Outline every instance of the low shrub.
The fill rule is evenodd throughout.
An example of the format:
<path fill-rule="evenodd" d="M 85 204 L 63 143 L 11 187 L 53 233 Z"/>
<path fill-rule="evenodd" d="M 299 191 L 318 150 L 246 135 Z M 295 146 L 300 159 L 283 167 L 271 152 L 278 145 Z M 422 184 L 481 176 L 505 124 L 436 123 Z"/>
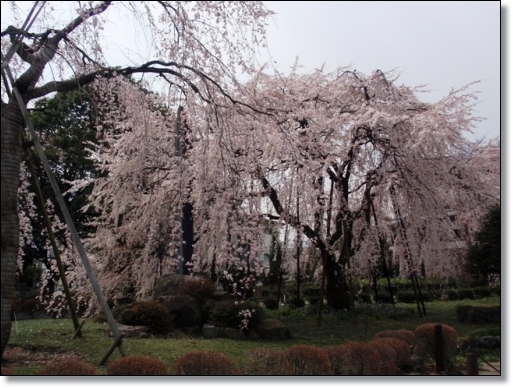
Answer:
<path fill-rule="evenodd" d="M 239 375 L 240 371 L 236 364 L 227 356 L 221 353 L 210 351 L 193 351 L 185 354 L 176 361 L 173 366 L 173 374 L 178 375 L 192 375 L 201 376 L 224 375 Z"/>
<path fill-rule="evenodd" d="M 38 373 L 38 375 L 66 376 L 89 375 L 97 375 L 98 373 L 97 369 L 95 366 L 72 357 L 68 357 L 66 358 L 58 359 L 49 363 L 42 369 Z"/>
<path fill-rule="evenodd" d="M 318 304 L 320 300 L 320 296 L 312 296 L 308 298 L 308 300 L 311 306 L 312 305 L 316 305 Z"/>
<path fill-rule="evenodd" d="M 459 300 L 468 299 L 474 299 L 474 294 L 472 290 L 467 288 L 465 289 L 460 289 L 457 291 L 458 297 Z"/>
<path fill-rule="evenodd" d="M 220 327 L 229 327 L 238 329 L 241 328 L 251 328 L 258 323 L 261 322 L 264 316 L 264 311 L 262 307 L 256 303 L 251 301 L 237 302 L 228 300 L 217 302 L 210 311 L 209 318 L 210 323 Z M 252 314 L 250 315 L 247 327 L 245 327 L 242 321 L 243 317 L 241 313 L 248 311 Z"/>
<path fill-rule="evenodd" d="M 292 375 L 293 373 L 292 367 L 287 356 L 284 351 L 263 348 L 248 350 L 248 357 L 250 361 L 249 365 L 246 370 L 246 375 L 266 375 L 270 376 L 283 375 Z"/>
<path fill-rule="evenodd" d="M 422 298 L 424 302 L 432 302 L 436 299 L 431 291 L 422 291 Z"/>
<path fill-rule="evenodd" d="M 363 292 L 359 294 L 358 297 L 357 297 L 360 302 L 369 304 L 372 303 L 372 298 L 370 294 L 368 293 Z"/>
<path fill-rule="evenodd" d="M 393 302 L 393 300 L 390 294 L 391 293 L 380 291 L 379 291 L 377 295 L 378 299 L 377 298 L 376 303 L 383 303 L 392 304 Z"/>
<path fill-rule="evenodd" d="M 287 303 L 290 307 L 297 308 L 301 308 L 305 306 L 305 300 L 302 298 L 297 299 L 297 297 L 293 297 L 288 300 Z"/>
<path fill-rule="evenodd" d="M 442 291 L 438 290 L 431 290 L 427 292 L 431 295 L 431 301 L 437 301 L 442 299 Z"/>
<path fill-rule="evenodd" d="M 475 297 L 479 298 L 483 298 L 490 297 L 492 294 L 492 290 L 488 287 L 477 287 L 473 289 L 473 294 L 474 292 Z"/>
<path fill-rule="evenodd" d="M 198 280 L 190 281 L 186 281 L 180 284 L 174 291 L 174 295 L 188 295 L 195 298 L 201 305 L 205 304 L 206 300 L 213 298 L 213 296 L 216 290 L 216 286 L 212 281 L 204 279 L 200 279 Z"/>
<path fill-rule="evenodd" d="M 411 362 L 411 357 L 413 353 L 412 347 L 405 341 L 399 338 L 389 337 L 383 337 L 381 338 L 375 338 L 371 343 L 383 344 L 391 347 L 395 350 L 395 354 L 396 358 L 395 361 L 397 366 L 402 367 L 410 366 Z"/>
<path fill-rule="evenodd" d="M 317 347 L 306 345 L 294 345 L 286 349 L 285 353 L 292 367 L 292 375 L 330 375 L 332 374 L 329 360 L 326 352 L 322 349 Z"/>
<path fill-rule="evenodd" d="M 451 289 L 447 290 L 446 290 L 443 295 L 444 298 L 450 301 L 454 301 L 459 300 L 459 298 L 458 294 L 455 290 Z"/>
<path fill-rule="evenodd" d="M 123 319 L 123 322 L 129 325 L 138 325 L 149 326 L 151 331 L 157 334 L 164 334 L 170 332 L 173 327 L 173 317 L 162 304 L 152 301 L 145 302 L 137 302 L 130 306 L 122 310 L 121 315 Z"/>
<path fill-rule="evenodd" d="M 376 333 L 375 338 L 397 338 L 402 340 L 406 342 L 409 346 L 413 347 L 415 344 L 415 339 L 414 332 L 409 330 L 401 329 L 397 330 L 386 330 Z"/>
<path fill-rule="evenodd" d="M 13 299 L 11 303 L 11 309 L 12 311 L 17 312 L 21 309 L 22 305 L 22 304 L 20 299 Z"/>
<path fill-rule="evenodd" d="M 368 343 L 360 342 L 351 342 L 325 348 L 327 354 L 331 364 L 332 373 L 336 375 L 374 375 L 378 373 L 381 365 L 381 360 L 379 352 Z"/>
<path fill-rule="evenodd" d="M 414 303 L 416 302 L 415 295 L 413 291 L 399 291 L 396 296 L 396 298 L 397 302 L 406 303 Z"/>
<path fill-rule="evenodd" d="M 33 318 L 36 310 L 40 309 L 41 305 L 39 300 L 34 298 L 30 298 L 32 299 L 28 299 L 23 302 L 22 307 L 23 311 L 27 313 Z"/>
<path fill-rule="evenodd" d="M 500 285 L 498 286 L 492 287 L 491 290 L 492 294 L 496 295 L 500 297 L 501 297 L 501 289 Z"/>
<path fill-rule="evenodd" d="M 0 374 L 3 376 L 15 376 L 17 375 L 15 371 L 9 368 L 3 367 L 1 367 L 0 370 Z"/>
<path fill-rule="evenodd" d="M 436 352 L 435 343 L 435 323 L 427 323 L 417 327 L 414 332 L 416 345 L 415 348 L 415 354 L 423 358 L 428 357 L 434 360 Z M 446 364 L 450 363 L 457 352 L 457 333 L 455 329 L 448 325 L 442 324 L 443 350 L 444 360 Z"/>
<path fill-rule="evenodd" d="M 271 310 L 275 310 L 278 309 L 279 305 L 278 301 L 276 297 L 269 297 L 265 299 L 263 303 L 264 303 L 265 307 Z"/>
<path fill-rule="evenodd" d="M 271 293 L 269 289 L 262 289 L 260 293 L 261 295 L 261 297 L 267 298 L 271 296 Z"/>
<path fill-rule="evenodd" d="M 137 375 L 153 376 L 160 375 L 167 375 L 167 370 L 166 366 L 161 360 L 149 357 L 137 356 L 127 356 L 116 360 L 109 364 L 107 368 L 107 374 L 120 376 Z"/>
<path fill-rule="evenodd" d="M 380 359 L 380 364 L 379 369 L 377 373 L 379 375 L 395 375 L 397 372 L 397 353 L 395 349 L 391 345 L 385 341 L 371 341 L 369 344 L 379 353 Z"/>

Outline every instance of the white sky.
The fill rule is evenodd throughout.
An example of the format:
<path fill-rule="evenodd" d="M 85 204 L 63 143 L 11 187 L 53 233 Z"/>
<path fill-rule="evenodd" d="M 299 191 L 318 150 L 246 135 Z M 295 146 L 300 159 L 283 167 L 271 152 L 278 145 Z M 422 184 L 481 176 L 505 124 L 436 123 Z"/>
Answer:
<path fill-rule="evenodd" d="M 432 92 L 418 96 L 425 101 L 436 101 L 449 92 L 453 87 L 458 88 L 475 81 L 482 81 L 471 88 L 479 93 L 479 103 L 475 109 L 476 116 L 485 117 L 486 121 L 479 123 L 474 136 L 492 138 L 500 136 L 500 1 L 464 2 L 406 2 L 278 1 L 265 1 L 266 6 L 277 13 L 268 29 L 269 49 L 279 71 L 286 72 L 297 56 L 307 72 L 321 67 L 324 62 L 326 71 L 332 70 L 338 66 L 347 66 L 367 74 L 377 69 L 384 71 L 396 69 L 402 74 L 397 82 L 410 86 L 424 85 Z"/>

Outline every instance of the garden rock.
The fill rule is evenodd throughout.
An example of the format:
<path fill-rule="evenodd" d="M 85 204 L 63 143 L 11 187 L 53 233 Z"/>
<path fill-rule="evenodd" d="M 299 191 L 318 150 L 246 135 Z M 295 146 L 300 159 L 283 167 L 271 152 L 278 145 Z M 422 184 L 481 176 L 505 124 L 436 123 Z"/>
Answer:
<path fill-rule="evenodd" d="M 175 290 L 182 284 L 186 282 L 195 282 L 200 281 L 213 283 L 211 279 L 204 275 L 197 275 L 193 276 L 189 275 L 169 274 L 161 277 L 155 282 L 155 284 L 152 295 L 152 299 L 155 301 L 159 299 L 159 297 L 166 296 L 176 295 Z"/>
<path fill-rule="evenodd" d="M 117 324 L 119 332 L 124 334 L 125 337 L 130 338 L 146 338 L 150 337 L 149 332 L 148 334 L 149 329 L 148 326 L 132 326 L 120 324 L 119 323 Z M 109 337 L 113 337 L 112 332 L 109 331 Z"/>
<path fill-rule="evenodd" d="M 245 337 L 243 331 L 239 329 L 237 329 L 226 327 L 228 328 L 224 328 L 223 335 L 224 337 L 229 339 L 236 340 L 242 339 Z"/>
<path fill-rule="evenodd" d="M 283 340 L 290 339 L 290 332 L 289 328 L 285 326 L 282 322 L 276 319 L 265 319 L 256 325 L 256 331 L 260 338 L 268 340 Z"/>
<path fill-rule="evenodd" d="M 482 346 L 483 347 L 487 348 L 492 349 L 500 348 L 501 346 L 500 340 L 496 337 L 490 336 L 484 336 L 486 337 L 482 337 L 480 341 Z"/>
<path fill-rule="evenodd" d="M 219 335 L 219 328 L 216 327 L 212 325 L 206 324 L 204 324 L 202 331 L 202 336 L 208 339 L 217 338 Z"/>
<path fill-rule="evenodd" d="M 501 310 L 500 306 L 475 306 L 465 305 L 463 306 L 459 306 L 457 310 L 457 321 L 460 323 L 472 323 L 485 324 L 489 323 L 500 324 L 501 322 Z"/>
<path fill-rule="evenodd" d="M 185 295 L 178 295 L 174 296 L 162 296 L 158 298 L 158 302 L 162 304 L 168 311 L 171 315 L 175 315 L 175 324 L 178 326 L 196 326 L 201 324 L 202 317 L 200 305 L 195 298 Z"/>

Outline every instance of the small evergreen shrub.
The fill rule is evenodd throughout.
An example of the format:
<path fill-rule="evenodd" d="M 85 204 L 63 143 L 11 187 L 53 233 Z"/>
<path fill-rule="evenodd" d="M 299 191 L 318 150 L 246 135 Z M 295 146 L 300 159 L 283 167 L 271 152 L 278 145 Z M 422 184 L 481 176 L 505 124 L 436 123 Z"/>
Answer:
<path fill-rule="evenodd" d="M 433 293 L 430 291 L 423 291 L 422 294 L 421 293 L 424 302 L 433 302 L 435 299 Z"/>
<path fill-rule="evenodd" d="M 358 300 L 363 303 L 369 304 L 372 303 L 372 298 L 370 294 L 368 293 L 363 292 L 358 295 Z"/>
<path fill-rule="evenodd" d="M 401 329 L 397 330 L 386 330 L 376 333 L 375 338 L 397 338 L 402 340 L 406 342 L 409 346 L 413 347 L 415 344 L 415 339 L 414 332 L 409 330 Z"/>
<path fill-rule="evenodd" d="M 468 299 L 474 299 L 474 294 L 472 290 L 467 288 L 465 289 L 461 289 L 457 291 L 458 297 L 459 300 Z"/>
<path fill-rule="evenodd" d="M 271 296 L 271 293 L 269 289 L 262 289 L 261 292 L 261 297 L 267 298 Z"/>
<path fill-rule="evenodd" d="M 381 338 L 375 338 L 371 343 L 379 344 L 383 344 L 391 347 L 394 349 L 396 358 L 395 361 L 397 366 L 402 367 L 408 366 L 411 364 L 412 348 L 407 342 L 401 339 L 392 337 L 383 337 Z"/>
<path fill-rule="evenodd" d="M 292 366 L 289 361 L 285 352 L 278 350 L 263 348 L 253 349 L 248 352 L 248 357 L 250 361 L 249 365 L 246 371 L 246 375 L 265 375 L 269 376 L 284 375 L 292 375 Z"/>
<path fill-rule="evenodd" d="M 427 292 L 431 295 L 431 301 L 437 301 L 442 299 L 442 292 L 439 290 L 431 290 Z"/>
<path fill-rule="evenodd" d="M 319 303 L 320 299 L 320 297 L 318 296 L 312 296 L 308 298 L 308 300 L 311 306 L 312 305 L 317 305 Z"/>
<path fill-rule="evenodd" d="M 193 351 L 185 354 L 176 361 L 173 366 L 173 374 L 178 375 L 213 376 L 211 375 L 240 375 L 240 370 L 239 369 L 232 359 L 221 353 L 210 351 Z"/>
<path fill-rule="evenodd" d="M 488 287 L 477 287 L 473 289 L 473 291 L 474 295 L 478 298 L 483 298 L 490 297 L 492 294 L 492 290 Z"/>
<path fill-rule="evenodd" d="M 3 376 L 16 376 L 17 374 L 12 369 L 4 367 L 1 367 L 0 374 Z"/>
<path fill-rule="evenodd" d="M 444 296 L 445 294 L 445 299 L 452 301 L 459 300 L 459 298 L 458 294 L 455 290 L 451 289 L 450 289 L 446 291 L 445 290 Z"/>
<path fill-rule="evenodd" d="M 157 334 L 165 334 L 171 331 L 173 327 L 173 318 L 164 306 L 157 302 L 151 301 L 145 302 L 136 302 L 128 308 L 123 310 L 122 315 L 124 323 L 131 325 L 138 325 L 149 326 L 151 331 Z"/>
<path fill-rule="evenodd" d="M 22 305 L 23 311 L 26 312 L 33 318 L 36 310 L 40 309 L 41 305 L 39 301 L 39 300 L 32 298 L 24 301 Z"/>
<path fill-rule="evenodd" d="M 415 295 L 413 291 L 399 291 L 396 296 L 396 298 L 397 302 L 406 303 L 414 303 L 416 302 Z"/>
<path fill-rule="evenodd" d="M 264 316 L 264 310 L 259 304 L 250 301 L 238 302 L 227 300 L 218 302 L 214 305 L 210 311 L 209 317 L 209 321 L 216 326 L 221 327 L 229 327 L 238 329 L 241 328 L 251 328 L 258 323 L 261 322 Z M 247 327 L 244 327 L 244 323 L 242 322 L 243 316 L 240 314 L 248 310 L 251 314 Z"/>
<path fill-rule="evenodd" d="M 417 327 L 414 332 L 416 345 L 415 348 L 415 354 L 421 357 L 429 357 L 435 360 L 435 323 L 427 323 Z M 444 360 L 448 366 L 457 352 L 457 333 L 455 329 L 448 325 L 442 324 L 443 350 Z"/>
<path fill-rule="evenodd" d="M 379 291 L 377 296 L 378 296 L 376 303 L 386 303 L 391 304 L 392 302 L 392 298 L 390 294 L 391 293 L 380 291 Z"/>
<path fill-rule="evenodd" d="M 264 304 L 267 309 L 274 310 L 278 309 L 279 305 L 276 297 L 269 297 L 264 300 Z"/>
<path fill-rule="evenodd" d="M 491 287 L 490 288 L 492 295 L 495 295 L 501 297 L 501 289 L 500 285 L 495 286 Z"/>
<path fill-rule="evenodd" d="M 379 369 L 377 373 L 379 375 L 395 375 L 397 371 L 397 353 L 395 349 L 389 344 L 384 341 L 371 341 L 369 344 L 379 353 L 380 359 L 380 364 Z"/>
<path fill-rule="evenodd" d="M 194 281 L 186 281 L 182 283 L 175 289 L 174 294 L 177 295 L 188 295 L 195 298 L 201 305 L 205 304 L 206 300 L 213 298 L 213 296 L 216 290 L 215 284 L 211 281 L 201 280 L 196 280 Z"/>
<path fill-rule="evenodd" d="M 306 345 L 294 345 L 285 350 L 285 353 L 292 367 L 292 375 L 332 375 L 329 359 L 326 353 L 323 349 L 317 347 Z"/>
<path fill-rule="evenodd" d="M 302 298 L 301 297 L 298 301 L 297 297 L 293 297 L 288 300 L 287 303 L 290 307 L 299 308 L 301 308 L 305 306 L 305 300 Z"/>
<path fill-rule="evenodd" d="M 139 375 L 151 376 L 162 375 L 167 375 L 167 370 L 166 365 L 160 360 L 155 358 L 139 356 L 127 356 L 116 360 L 109 364 L 107 368 L 107 374 L 120 376 Z"/>
<path fill-rule="evenodd" d="M 67 376 L 88 375 L 97 375 L 98 372 L 95 366 L 72 357 L 68 357 L 49 362 L 43 369 L 38 372 L 38 375 Z"/>

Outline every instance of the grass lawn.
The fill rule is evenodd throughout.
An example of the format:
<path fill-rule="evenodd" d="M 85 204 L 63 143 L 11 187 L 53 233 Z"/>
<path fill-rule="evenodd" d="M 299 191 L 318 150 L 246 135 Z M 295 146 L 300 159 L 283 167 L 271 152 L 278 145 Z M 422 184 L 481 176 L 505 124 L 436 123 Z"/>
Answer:
<path fill-rule="evenodd" d="M 306 344 L 318 346 L 327 346 L 352 341 L 370 341 L 378 331 L 401 329 L 413 330 L 421 324 L 429 322 L 438 322 L 450 325 L 458 332 L 459 342 L 469 336 L 479 338 L 486 335 L 500 336 L 500 325 L 483 325 L 461 324 L 456 321 L 456 307 L 463 304 L 482 305 L 500 304 L 500 297 L 490 297 L 482 300 L 426 303 L 427 317 L 419 318 L 414 304 L 379 305 L 364 305 L 351 312 L 326 313 L 321 328 L 317 327 L 317 316 L 314 311 L 308 312 L 308 308 L 296 310 L 286 308 L 267 312 L 269 317 L 278 318 L 290 328 L 292 337 L 289 341 L 276 341 L 213 339 L 206 339 L 189 336 L 177 331 L 168 338 L 155 338 L 143 339 L 127 338 L 124 342 L 130 355 L 141 355 L 159 358 L 170 368 L 176 359 L 192 350 L 211 350 L 221 352 L 230 357 L 243 368 L 248 361 L 245 353 L 250 349 L 264 347 L 278 349 L 284 349 L 294 344 Z M 12 331 L 8 347 L 4 355 L 7 362 L 7 366 L 21 375 L 34 375 L 49 358 L 64 354 L 75 354 L 85 361 L 97 365 L 114 340 L 107 336 L 108 328 L 107 324 L 94 323 L 92 319 L 87 319 L 83 330 L 84 338 L 72 340 L 73 326 L 70 319 L 31 319 L 13 322 Z M 487 361 L 500 361 L 500 350 L 482 352 Z M 117 349 L 110 358 L 108 362 L 120 357 Z M 29 358 L 28 362 L 9 363 L 16 359 Z M 464 363 L 464 355 L 459 355 L 456 361 Z M 105 367 L 99 367 L 100 373 L 105 373 Z"/>

